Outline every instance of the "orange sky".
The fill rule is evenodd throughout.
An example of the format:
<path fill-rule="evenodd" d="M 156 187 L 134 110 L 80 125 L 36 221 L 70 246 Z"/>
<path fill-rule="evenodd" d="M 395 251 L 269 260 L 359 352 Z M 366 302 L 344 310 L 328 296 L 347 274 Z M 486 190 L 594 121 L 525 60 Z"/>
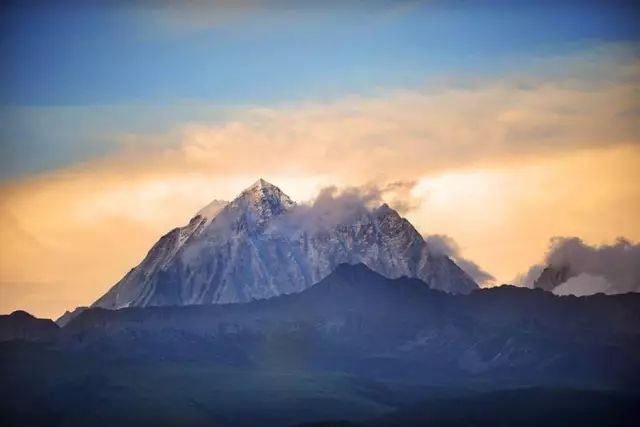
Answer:
<path fill-rule="evenodd" d="M 552 236 L 579 236 L 589 243 L 608 242 L 619 236 L 640 241 L 640 134 L 638 126 L 640 65 L 637 61 L 611 64 L 596 61 L 607 79 L 546 78 L 542 80 L 524 76 L 481 81 L 462 87 L 442 83 L 413 90 L 390 90 L 375 96 L 352 96 L 326 102 L 310 102 L 268 107 L 246 107 L 220 123 L 192 122 L 154 135 L 119 135 L 120 149 L 91 160 L 51 171 L 2 182 L 0 188 L 0 313 L 21 308 L 40 316 L 58 317 L 64 310 L 91 303 L 141 260 L 152 244 L 170 228 L 184 224 L 198 209 L 213 199 L 230 199 L 260 176 L 274 183 L 298 201 L 309 200 L 325 185 L 342 186 L 408 180 L 417 182 L 410 196 L 420 203 L 406 215 L 423 234 L 448 234 L 461 246 L 462 254 L 495 276 L 499 282 L 507 282 L 541 259 Z M 585 58 L 569 58 L 563 65 L 581 75 Z"/>

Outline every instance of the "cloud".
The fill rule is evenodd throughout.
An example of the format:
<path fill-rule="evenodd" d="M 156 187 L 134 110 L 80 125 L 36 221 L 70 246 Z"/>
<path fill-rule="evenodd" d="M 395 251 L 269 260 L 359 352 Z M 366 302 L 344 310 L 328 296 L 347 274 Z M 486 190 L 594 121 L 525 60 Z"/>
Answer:
<path fill-rule="evenodd" d="M 600 276 L 594 276 L 586 273 L 582 273 L 571 278 L 565 282 L 554 288 L 552 292 L 557 295 L 574 295 L 579 296 L 592 295 L 598 293 L 616 293 L 611 284 L 607 280 Z"/>
<path fill-rule="evenodd" d="M 624 238 L 618 238 L 613 244 L 591 245 L 587 244 L 577 237 L 557 237 L 550 240 L 550 246 L 543 263 L 532 267 L 521 282 L 524 286 L 531 286 L 537 277 L 535 273 L 540 272 L 545 267 L 560 269 L 564 268 L 570 278 L 555 288 L 552 292 L 560 294 L 572 293 L 578 295 L 582 295 L 599 292 L 604 292 L 610 294 L 632 292 L 640 292 L 640 244 L 635 244 Z"/>
<path fill-rule="evenodd" d="M 409 89 L 392 90 L 366 96 L 350 96 L 327 102 L 289 104 L 266 108 L 247 108 L 216 123 L 186 123 L 170 132 L 156 135 L 124 135 L 129 148 L 104 161 L 112 168 L 136 166 L 141 174 L 149 169 L 205 171 L 219 175 L 262 175 L 289 173 L 301 173 L 322 176 L 330 175 L 340 182 L 359 185 L 369 181 L 414 180 L 425 174 L 472 165 L 496 166 L 517 159 L 559 154 L 581 149 L 590 149 L 639 143 L 640 125 L 635 115 L 628 113 L 640 109 L 640 99 L 635 94 L 640 81 L 640 63 L 635 55 L 635 46 L 615 46 L 605 53 L 598 51 L 571 55 L 553 67 L 564 70 L 546 77 L 521 75 L 492 80 L 460 81 L 443 81 Z"/>
<path fill-rule="evenodd" d="M 313 1 L 281 0 L 197 0 L 187 1 L 165 0 L 137 0 L 139 1 L 121 3 L 138 12 L 138 22 L 151 34 L 164 34 L 175 35 L 212 29 L 231 31 L 256 32 L 258 27 L 267 27 L 271 30 L 277 27 L 297 24 L 303 14 L 308 24 L 310 19 L 325 25 L 336 25 L 336 12 L 374 18 L 367 21 L 371 25 L 377 21 L 390 19 L 408 13 L 418 6 L 424 3 L 424 0 L 370 0 L 365 3 L 358 0 L 325 0 L 321 2 Z M 299 19 L 289 19 L 295 16 Z"/>
<path fill-rule="evenodd" d="M 385 184 L 370 184 L 340 188 L 332 186 L 322 188 L 314 199 L 305 203 L 300 203 L 287 214 L 276 219 L 271 226 L 271 232 L 277 233 L 283 231 L 287 234 L 303 231 L 319 232 L 332 229 L 338 225 L 351 222 L 364 215 L 368 215 L 376 211 L 383 203 L 387 203 L 402 214 L 419 205 L 419 201 L 415 199 L 409 194 L 416 182 L 395 181 Z"/>
<path fill-rule="evenodd" d="M 436 234 L 424 236 L 429 252 L 435 255 L 443 255 L 452 258 L 462 270 L 466 272 L 474 281 L 482 286 L 493 284 L 496 279 L 491 274 L 483 270 L 482 268 L 472 261 L 462 257 L 460 248 L 453 238 L 446 235 L 439 235 Z"/>
<path fill-rule="evenodd" d="M 603 241 L 621 234 L 640 239 L 637 214 L 640 203 L 640 131 L 637 117 L 640 101 L 636 95 L 640 79 L 637 45 L 605 45 L 598 49 L 543 61 L 555 70 L 471 81 L 444 80 L 409 89 L 381 91 L 365 96 L 348 96 L 330 101 L 273 105 L 268 108 L 238 107 L 210 121 L 200 120 L 153 133 L 128 133 L 114 138 L 118 151 L 50 172 L 0 183 L 0 283 L 59 283 L 66 281 L 79 291 L 69 295 L 65 306 L 53 306 L 36 314 L 54 316 L 65 310 L 94 300 L 142 258 L 153 242 L 166 231 L 183 223 L 214 198 L 229 200 L 260 175 L 278 185 L 296 200 L 305 200 L 323 188 L 336 186 L 325 193 L 323 201 L 349 201 L 349 187 L 361 188 L 372 182 L 381 187 L 366 196 L 377 203 L 379 195 L 420 229 L 452 236 L 465 247 L 464 253 L 502 280 L 533 264 L 552 235 L 579 235 L 591 241 Z M 6 305 L 29 308 L 30 302 L 14 287 L 3 294 Z M 53 285 L 42 285 L 42 295 L 56 295 Z M 207 117 L 206 106 L 198 105 L 199 117 Z M 35 239 L 20 237 L 19 229 Z"/>
<path fill-rule="evenodd" d="M 381 185 L 370 184 L 357 187 L 348 187 L 340 189 L 334 186 L 322 188 L 316 198 L 308 202 L 299 204 L 288 213 L 275 219 L 270 225 L 272 233 L 282 233 L 286 235 L 294 235 L 298 232 L 320 232 L 332 229 L 338 225 L 352 222 L 360 216 L 374 214 L 386 200 L 391 199 L 391 207 L 396 208 L 413 209 L 419 205 L 419 199 L 414 198 L 410 193 L 417 183 L 397 181 Z M 461 269 L 481 285 L 487 285 L 495 282 L 495 278 L 472 261 L 463 257 L 459 246 L 451 237 L 444 235 L 428 235 L 423 237 L 431 254 L 438 256 L 447 256 L 453 259 Z"/>
<path fill-rule="evenodd" d="M 524 158 L 559 154 L 581 149 L 591 149 L 640 143 L 640 122 L 634 112 L 640 111 L 640 99 L 635 94 L 640 81 L 640 64 L 637 44 L 604 44 L 563 56 L 530 60 L 533 71 L 490 78 L 448 78 L 409 88 L 387 89 L 360 96 L 348 96 L 328 101 L 287 103 L 266 107 L 251 106 L 231 108 L 224 112 L 212 105 L 209 114 L 202 103 L 171 111 L 185 119 L 168 130 L 161 125 L 157 131 L 146 129 L 149 123 L 171 122 L 168 113 L 155 110 L 146 113 L 144 132 L 117 133 L 120 129 L 106 130 L 107 124 L 96 119 L 103 135 L 99 144 L 115 151 L 86 163 L 84 167 L 72 167 L 73 173 L 121 173 L 145 175 L 193 172 L 221 176 L 264 176 L 276 174 L 331 176 L 342 186 L 392 180 L 413 181 L 424 175 L 471 165 L 491 167 Z M 125 109 L 110 117 L 118 123 L 138 114 Z M 86 135 L 88 117 L 81 116 L 77 126 Z M 64 129 L 74 126 L 67 114 Z M 48 116 L 54 125 L 62 117 Z M 158 121 L 148 117 L 153 114 L 162 116 Z M 113 138 L 113 143 L 105 144 L 105 137 Z M 105 111 L 97 111 L 99 117 L 105 117 Z"/>
<path fill-rule="evenodd" d="M 422 200 L 418 197 L 416 197 L 411 193 L 417 184 L 417 181 L 394 181 L 387 184 L 382 190 L 383 193 L 391 193 L 393 196 L 389 203 L 392 207 L 400 213 L 405 214 L 420 207 Z"/>
<path fill-rule="evenodd" d="M 512 281 L 513 285 L 520 286 L 530 288 L 534 288 L 534 283 L 540 276 L 544 270 L 545 266 L 541 264 L 535 264 L 528 269 L 527 272 L 517 275 Z"/>

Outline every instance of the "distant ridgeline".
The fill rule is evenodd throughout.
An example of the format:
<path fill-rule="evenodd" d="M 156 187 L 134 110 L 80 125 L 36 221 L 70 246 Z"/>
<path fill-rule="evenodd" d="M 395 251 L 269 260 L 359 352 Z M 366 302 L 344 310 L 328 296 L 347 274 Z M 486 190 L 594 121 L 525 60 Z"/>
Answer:
<path fill-rule="evenodd" d="M 49 410 L 65 419 L 76 420 L 70 408 L 88 398 L 85 424 L 101 420 L 133 425 L 146 422 L 203 425 L 223 418 L 227 425 L 289 425 L 295 422 L 341 419 L 360 421 L 380 417 L 391 425 L 397 425 L 385 417 L 399 407 L 421 399 L 460 396 L 523 387 L 613 391 L 624 395 L 598 414 L 607 414 L 620 403 L 626 412 L 634 403 L 640 376 L 640 294 L 557 297 L 549 292 L 508 286 L 477 290 L 465 295 L 455 295 L 431 289 L 425 282 L 414 278 L 389 279 L 360 264 L 341 264 L 322 281 L 298 293 L 238 304 L 143 307 L 110 310 L 98 307 L 83 310 L 61 329 L 50 321 L 38 320 L 21 312 L 0 318 L 2 375 L 13 393 L 2 410 L 14 417 L 32 413 L 34 426 L 48 419 Z M 407 413 L 399 410 L 398 417 L 443 420 L 415 409 Z M 147 408 L 133 421 L 121 415 L 138 411 L 138 405 Z M 250 414 L 239 407 L 253 402 L 257 409 Z M 469 398 L 468 405 L 478 405 L 478 400 Z M 150 401 L 159 406 L 156 410 L 149 409 Z M 543 392 L 542 400 L 554 401 Z M 148 390 L 144 384 L 159 384 Z"/>
<path fill-rule="evenodd" d="M 251 367 L 259 366 L 266 358 L 277 364 L 280 354 L 284 368 L 293 357 L 300 368 L 340 369 L 365 375 L 370 372 L 390 378 L 408 378 L 426 381 L 464 381 L 470 374 L 479 379 L 549 382 L 554 383 L 563 378 L 603 380 L 612 386 L 622 386 L 633 379 L 640 360 L 640 294 L 559 297 L 544 291 L 507 286 L 478 290 L 466 295 L 453 295 L 434 290 L 417 278 L 389 279 L 374 272 L 363 264 L 341 264 L 329 276 L 303 292 L 240 304 L 231 304 L 133 308 L 108 310 L 97 307 L 84 310 L 60 329 L 50 320 L 38 320 L 21 311 L 1 318 L 2 340 L 53 342 L 58 350 L 91 353 L 100 358 L 169 358 L 210 359 Z"/>

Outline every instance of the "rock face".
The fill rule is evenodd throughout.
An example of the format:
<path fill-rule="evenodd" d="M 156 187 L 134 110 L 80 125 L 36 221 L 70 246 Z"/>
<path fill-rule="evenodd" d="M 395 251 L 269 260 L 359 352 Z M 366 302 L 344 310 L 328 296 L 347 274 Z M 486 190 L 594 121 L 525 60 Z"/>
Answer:
<path fill-rule="evenodd" d="M 477 288 L 477 284 L 448 257 L 431 255 L 422 237 L 410 223 L 387 205 L 372 210 L 368 209 L 329 227 L 306 227 L 295 224 L 296 204 L 278 188 L 260 179 L 217 213 L 208 207 L 197 214 L 186 226 L 172 230 L 154 245 L 144 260 L 93 305 L 111 309 L 133 306 L 180 305 L 243 302 L 302 291 L 328 275 L 341 263 L 363 263 L 376 272 L 391 278 L 404 276 L 422 279 L 432 288 L 452 293 L 467 293 Z"/>

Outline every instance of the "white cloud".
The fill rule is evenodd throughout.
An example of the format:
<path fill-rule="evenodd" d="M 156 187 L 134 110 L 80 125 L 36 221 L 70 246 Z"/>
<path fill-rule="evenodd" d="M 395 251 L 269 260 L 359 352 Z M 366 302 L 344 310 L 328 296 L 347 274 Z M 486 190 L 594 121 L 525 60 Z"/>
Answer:
<path fill-rule="evenodd" d="M 617 293 L 612 289 L 612 285 L 607 280 L 600 276 L 595 276 L 583 273 L 571 278 L 562 284 L 555 288 L 552 292 L 557 295 L 569 295 L 582 296 L 591 295 L 599 293 L 604 293 L 608 294 L 613 293 Z"/>
<path fill-rule="evenodd" d="M 571 293 L 577 295 L 586 295 L 599 292 L 610 294 L 632 292 L 640 292 L 640 244 L 635 244 L 623 238 L 618 238 L 613 244 L 591 245 L 576 237 L 556 237 L 550 240 L 549 249 L 542 264 L 534 265 L 524 277 L 525 285 L 529 285 L 536 280 L 543 268 L 547 266 L 558 269 L 565 269 L 569 276 L 568 280 L 554 288 L 553 292 L 560 295 Z"/>

